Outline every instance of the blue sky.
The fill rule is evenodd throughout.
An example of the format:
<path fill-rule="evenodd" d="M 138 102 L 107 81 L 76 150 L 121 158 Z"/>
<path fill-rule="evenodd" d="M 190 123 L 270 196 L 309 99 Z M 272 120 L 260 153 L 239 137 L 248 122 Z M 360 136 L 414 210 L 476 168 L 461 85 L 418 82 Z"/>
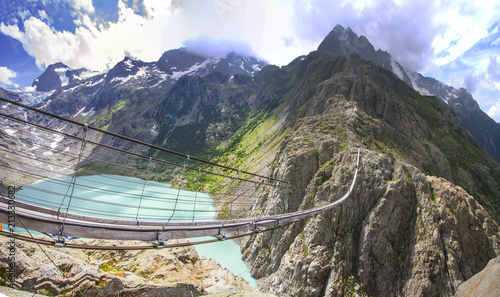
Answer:
<path fill-rule="evenodd" d="M 254 55 L 276 65 L 285 65 L 297 57 L 316 49 L 320 42 L 336 24 L 351 28 L 359 35 L 366 35 L 374 46 L 388 52 L 406 67 L 458 88 L 465 87 L 472 93 L 483 110 L 500 122 L 500 0 L 466 1 L 403 0 L 387 1 L 353 0 L 169 0 L 0 0 L 0 88 L 27 87 L 50 64 L 61 61 L 72 68 L 86 68 L 90 70 L 103 71 L 112 67 L 126 56 L 147 61 L 157 60 L 164 51 L 186 45 L 204 49 L 213 54 L 223 54 L 232 48 Z"/>

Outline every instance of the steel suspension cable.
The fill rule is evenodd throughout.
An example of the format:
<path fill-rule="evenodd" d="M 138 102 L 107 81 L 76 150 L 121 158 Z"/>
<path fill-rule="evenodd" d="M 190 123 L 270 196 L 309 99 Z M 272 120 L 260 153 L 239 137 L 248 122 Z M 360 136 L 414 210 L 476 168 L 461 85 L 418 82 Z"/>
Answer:
<path fill-rule="evenodd" d="M 0 112 L 0 116 L 22 123 L 43 129 L 51 132 L 60 134 L 64 136 L 78 140 L 80 140 L 80 138 L 76 136 L 42 126 L 38 124 L 34 123 L 21 119 L 16 118 L 12 116 L 4 114 Z M 148 160 L 152 156 L 147 156 L 132 152 L 122 149 L 103 144 L 95 141 L 87 140 L 87 143 L 98 146 L 118 152 Z M 178 164 L 157 158 L 153 158 L 154 161 L 160 163 L 177 167 L 184 167 Z M 205 174 L 227 178 L 231 176 L 225 175 L 220 173 L 200 170 Z M 261 182 L 252 180 L 247 178 L 240 178 L 240 181 L 248 182 L 256 184 L 261 184 Z M 259 175 L 248 173 L 245 170 L 240 172 L 256 177 L 261 178 L 268 179 L 267 177 Z M 195 171 L 199 170 L 199 168 L 185 167 L 189 170 Z M 288 182 L 274 179 L 280 183 L 288 184 Z M 97 129 L 88 125 L 89 129 Z M 233 169 L 234 171 L 238 171 L 238 169 Z M 0 97 L 0 101 L 4 98 Z M 198 160 L 197 158 L 191 160 Z M 224 165 L 217 166 L 223 168 L 220 166 Z"/>
<path fill-rule="evenodd" d="M 175 151 L 154 145 L 141 141 L 125 136 L 112 132 L 108 131 L 95 127 L 89 125 L 88 129 L 92 130 L 134 143 L 146 146 L 146 147 L 165 152 L 167 153 L 185 158 L 189 157 L 189 155 L 180 153 Z M 86 125 L 74 120 L 68 119 L 46 111 L 39 109 L 17 102 L 1 97 L 0 96 L 0 101 L 3 101 L 7 103 L 51 117 L 76 125 L 83 127 Z M 232 171 L 238 172 L 239 169 L 234 168 L 220 164 L 194 157 L 190 157 L 194 161 L 200 162 L 205 164 Z M 246 171 L 240 171 L 243 173 L 252 176 L 263 178 L 267 180 L 276 180 L 284 183 L 288 183 L 286 181 L 282 181 L 269 177 L 253 173 Z"/>

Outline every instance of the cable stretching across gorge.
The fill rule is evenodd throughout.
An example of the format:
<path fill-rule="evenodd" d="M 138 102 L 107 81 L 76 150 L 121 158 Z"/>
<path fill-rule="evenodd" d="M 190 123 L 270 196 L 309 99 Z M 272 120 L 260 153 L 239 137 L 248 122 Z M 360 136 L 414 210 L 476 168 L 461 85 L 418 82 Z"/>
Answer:
<path fill-rule="evenodd" d="M 79 126 L 83 127 L 88 126 L 88 130 L 93 130 L 104 134 L 116 137 L 120 139 L 129 141 L 138 144 L 174 155 L 182 157 L 186 159 L 189 158 L 194 161 L 196 161 L 220 168 L 237 172 L 239 171 L 245 174 L 273 181 L 277 181 L 287 183 L 287 182 L 279 180 L 269 177 L 253 173 L 246 171 L 242 171 L 238 169 L 215 163 L 191 156 L 177 152 L 141 141 L 128 137 L 119 134 L 81 123 L 77 121 L 69 119 L 44 111 L 27 105 L 4 98 L 0 97 L 0 100 L 13 105 L 58 119 L 62 121 L 70 123 Z M 52 132 L 59 132 L 55 130 L 52 130 Z"/>
<path fill-rule="evenodd" d="M 210 235 L 220 238 L 228 238 L 225 233 L 237 233 L 248 235 L 258 232 L 272 230 L 276 228 L 326 212 L 343 203 L 350 195 L 353 190 L 357 177 L 359 165 L 360 150 L 358 149 L 356 167 L 352 183 L 347 193 L 340 199 L 332 203 L 306 210 L 289 213 L 277 214 L 268 216 L 229 220 L 194 222 L 169 222 L 161 221 L 157 222 L 143 221 L 135 220 L 126 220 L 91 217 L 67 212 L 63 223 L 65 235 L 70 236 L 110 239 L 128 239 L 150 241 L 159 240 L 163 241 L 173 238 L 181 238 Z M 124 150 L 88 140 L 87 143 L 98 146 L 118 152 L 172 166 L 182 167 L 183 171 L 187 169 L 198 171 L 198 183 L 200 173 L 204 173 L 231 179 L 231 192 L 233 192 L 234 181 L 249 182 L 254 184 L 256 188 L 261 185 L 270 186 L 277 183 L 288 184 L 287 182 L 257 174 L 252 173 L 192 157 L 139 141 L 94 127 L 88 126 L 88 130 L 92 130 L 150 148 L 185 158 L 184 166 L 177 164 Z M 55 227 L 60 226 L 61 221 L 53 216 L 58 211 L 39 206 L 31 205 L 27 203 L 19 203 L 18 218 L 26 222 L 26 226 L 39 228 L 39 231 L 52 234 L 57 234 Z M 199 168 L 191 168 L 187 166 L 187 160 L 194 160 L 211 166 L 239 173 L 236 177 L 219 173 L 204 171 Z M 70 138 L 81 141 L 81 138 L 1 113 L 0 116 Z M 66 119 L 25 105 L 1 98 L 2 101 L 71 123 L 81 127 L 86 125 Z M 258 182 L 240 177 L 240 173 L 263 179 L 267 182 Z M 0 219 L 5 213 L 5 209 L 0 204 Z M 179 191 L 174 201 L 179 201 Z M 141 198 L 144 194 L 144 189 Z"/>
<path fill-rule="evenodd" d="M 161 240 L 167 240 L 173 238 L 186 238 L 190 237 L 223 235 L 227 233 L 250 232 L 258 232 L 309 218 L 323 213 L 332 209 L 345 202 L 352 192 L 358 175 L 360 151 L 358 148 L 356 167 L 353 179 L 348 191 L 338 200 L 329 204 L 312 208 L 312 209 L 276 215 L 233 220 L 198 222 L 172 222 L 167 226 L 162 222 L 143 222 L 89 217 L 68 213 L 65 230 L 68 236 L 100 238 L 105 239 L 140 240 L 148 241 Z M 19 204 L 21 208 L 30 210 L 16 214 L 23 219 L 27 225 L 34 226 L 40 231 L 53 230 L 57 232 L 60 221 L 49 218 L 57 211 L 34 206 Z M 8 213 L 8 209 L 1 207 L 0 214 Z M 157 237 L 160 230 L 162 237 Z"/>
<path fill-rule="evenodd" d="M 107 145 L 89 140 L 86 143 L 98 146 L 118 152 L 148 160 L 152 158 L 153 161 L 160 163 L 177 167 L 183 167 L 182 165 L 159 159 L 150 157 Z M 19 119 L 12 116 L 0 113 L 0 116 L 9 119 L 45 130 L 54 133 L 78 140 L 80 140 L 80 138 L 76 136 L 45 127 L 41 125 L 29 122 L 26 120 Z M 91 126 L 89 124 L 88 129 L 92 129 L 119 138 L 130 141 L 137 144 L 143 145 L 150 148 L 157 149 L 170 153 L 171 151 L 166 149 L 132 139 L 112 132 L 108 132 Z M 202 163 L 229 170 L 238 172 L 240 170 L 237 169 L 196 158 L 191 157 L 191 160 L 195 160 Z M 279 183 L 288 184 L 288 182 L 244 171 L 240 171 L 240 173 L 244 173 L 251 176 L 279 182 Z M 201 170 L 202 173 L 223 177 L 227 177 L 227 176 L 216 172 L 212 172 Z M 261 182 L 253 181 L 254 180 L 240 178 L 239 181 L 250 182 L 256 184 L 261 184 Z M 196 171 L 200 169 L 190 167 L 186 167 L 186 169 Z M 68 119 L 68 121 L 74 122 L 81 126 L 85 125 Z M 177 156 L 181 155 L 187 157 L 189 156 L 174 152 Z M 0 97 L 0 101 L 7 100 Z M 46 115 L 51 113 L 42 112 Z M 30 106 L 30 110 L 37 110 L 32 108 Z M 20 103 L 16 103 L 16 105 L 20 105 Z"/>

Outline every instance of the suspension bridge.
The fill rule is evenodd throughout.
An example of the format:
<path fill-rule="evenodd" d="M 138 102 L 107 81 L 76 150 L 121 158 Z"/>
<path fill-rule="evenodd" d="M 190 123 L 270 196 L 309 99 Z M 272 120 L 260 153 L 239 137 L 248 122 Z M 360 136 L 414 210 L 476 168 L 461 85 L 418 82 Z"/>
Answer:
<path fill-rule="evenodd" d="M 175 239 L 210 236 L 214 239 L 196 243 L 209 242 L 250 235 L 279 228 L 317 215 L 332 210 L 346 201 L 353 191 L 358 173 L 360 150 L 352 152 L 357 154 L 353 179 L 347 192 L 339 199 L 331 203 L 304 210 L 287 212 L 286 203 L 293 186 L 280 179 L 250 172 L 201 159 L 66 118 L 11 100 L 0 98 L 0 117 L 2 121 L 3 132 L 0 136 L 0 152 L 3 156 L 0 180 L 3 185 L 0 201 L 0 223 L 36 231 L 50 236 L 48 240 L 2 230 L 0 235 L 51 245 L 91 249 L 148 249 L 192 244 L 188 243 L 167 244 L 168 239 Z M 120 190 L 112 190 L 106 182 L 98 181 L 88 184 L 79 183 L 85 176 L 101 174 L 104 168 L 142 178 L 130 179 L 114 175 L 109 176 L 125 183 Z M 69 238 L 85 238 L 144 241 L 151 244 L 137 246 L 93 246 L 72 244 Z M 265 215 L 255 208 L 255 201 L 265 190 L 281 197 L 274 205 L 275 215 Z M 50 190 L 30 182 L 42 180 L 62 186 L 65 190 Z M 85 190 L 93 195 L 105 194 L 114 199 L 92 199 L 78 194 L 78 190 Z M 156 178 L 171 184 L 156 184 L 156 190 L 145 190 L 149 185 L 147 180 Z M 47 201 L 48 194 L 60 197 L 60 201 Z M 206 210 L 205 206 L 214 206 L 216 215 Z M 132 193 L 126 189 L 135 185 L 140 190 Z M 19 189 L 31 189 L 33 194 L 23 194 Z M 128 211 L 116 211 L 116 207 L 126 208 Z M 181 212 L 188 215 L 177 216 Z"/>

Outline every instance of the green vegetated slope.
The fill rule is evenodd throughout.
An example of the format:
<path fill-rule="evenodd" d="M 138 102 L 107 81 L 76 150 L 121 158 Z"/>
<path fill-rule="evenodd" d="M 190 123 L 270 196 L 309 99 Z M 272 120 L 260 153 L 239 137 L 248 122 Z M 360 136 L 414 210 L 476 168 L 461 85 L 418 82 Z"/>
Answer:
<path fill-rule="evenodd" d="M 263 104 L 261 108 L 248 113 L 245 124 L 223 145 L 219 146 L 219 154 L 223 154 L 220 161 L 226 162 L 232 159 L 236 166 L 253 157 L 257 160 L 265 152 L 274 147 L 275 151 L 285 135 L 299 128 L 303 121 L 311 120 L 318 116 L 324 117 L 325 122 L 318 132 L 334 135 L 342 139 L 347 129 L 354 134 L 358 145 L 376 152 L 393 154 L 397 158 L 418 168 L 428 175 L 440 176 L 464 188 L 488 208 L 496 217 L 500 217 L 500 185 L 499 164 L 479 148 L 469 133 L 461 127 L 452 112 L 439 99 L 419 95 L 389 72 L 361 59 L 358 55 L 340 56 L 332 56 L 318 52 L 313 52 L 303 60 L 299 59 L 280 69 L 276 67 L 269 67 L 257 76 L 252 87 L 259 89 L 260 94 L 266 92 L 268 97 L 272 97 L 272 103 Z M 355 116 L 351 117 L 348 125 L 344 115 L 332 113 L 338 105 L 355 106 Z M 339 124 L 334 126 L 327 122 L 332 116 Z"/>

